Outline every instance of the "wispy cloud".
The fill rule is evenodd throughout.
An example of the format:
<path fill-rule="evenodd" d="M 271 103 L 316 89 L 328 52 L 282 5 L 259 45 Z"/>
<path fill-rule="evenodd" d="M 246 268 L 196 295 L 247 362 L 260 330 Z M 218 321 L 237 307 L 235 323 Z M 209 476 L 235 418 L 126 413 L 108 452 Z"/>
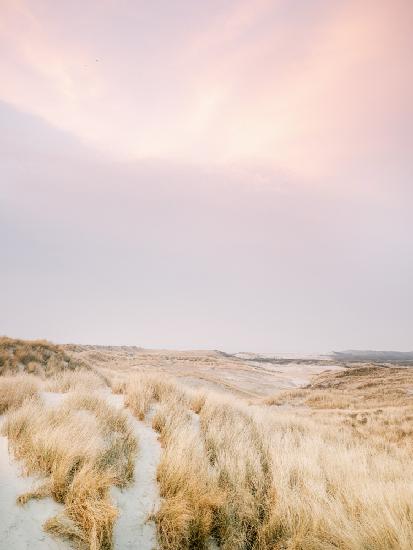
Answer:
<path fill-rule="evenodd" d="M 410 27 L 413 5 L 410 0 L 358 0 L 338 1 L 266 0 L 117 2 L 113 0 L 58 2 L 51 0 L 2 0 L 0 7 L 0 155 L 0 236 L 2 255 L 0 288 L 8 290 L 0 305 L 0 330 L 19 336 L 164 346 L 192 346 L 266 349 L 344 347 L 410 348 L 413 265 L 411 204 L 413 199 L 413 125 L 411 55 L 413 40 Z"/>
<path fill-rule="evenodd" d="M 334 3 L 314 2 L 311 7 L 283 1 L 235 2 L 223 6 L 212 2 L 194 9 L 192 3 L 141 5 L 128 1 L 120 5 L 110 2 L 66 5 L 19 0 L 2 2 L 1 34 L 2 48 L 0 97 L 22 109 L 41 116 L 54 125 L 69 131 L 83 140 L 121 158 L 166 158 L 170 160 L 217 163 L 257 162 L 290 171 L 308 179 L 336 176 L 346 164 L 357 161 L 361 151 L 371 159 L 395 143 L 394 127 L 412 115 L 409 100 L 412 82 L 408 64 L 411 41 L 407 20 L 412 13 L 411 4 L 405 0 Z"/>

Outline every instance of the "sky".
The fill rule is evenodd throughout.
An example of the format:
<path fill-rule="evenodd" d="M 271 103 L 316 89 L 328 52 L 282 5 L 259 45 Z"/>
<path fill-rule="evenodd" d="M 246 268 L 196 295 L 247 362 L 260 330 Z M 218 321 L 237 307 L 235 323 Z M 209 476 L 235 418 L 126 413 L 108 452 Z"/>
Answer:
<path fill-rule="evenodd" d="M 152 347 L 268 352 L 287 351 L 310 352 L 346 349 L 413 349 L 413 147 L 412 2 L 408 0 L 230 0 L 180 1 L 94 0 L 63 2 L 48 0 L 0 0 L 0 334 L 65 342 L 138 345 Z"/>

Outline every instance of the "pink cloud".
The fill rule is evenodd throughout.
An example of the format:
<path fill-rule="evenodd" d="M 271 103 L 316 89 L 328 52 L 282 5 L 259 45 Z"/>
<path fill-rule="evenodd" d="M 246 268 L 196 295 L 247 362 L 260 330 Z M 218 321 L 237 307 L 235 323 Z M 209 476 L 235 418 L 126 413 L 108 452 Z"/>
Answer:
<path fill-rule="evenodd" d="M 412 10 L 410 2 L 399 0 L 390 4 L 384 0 L 325 5 L 318 2 L 295 13 L 286 1 L 233 2 L 225 9 L 213 3 L 194 9 L 189 2 L 181 17 L 168 3 L 163 9 L 126 2 L 121 6 L 111 2 L 65 5 L 46 2 L 41 5 L 29 0 L 17 2 L 3 2 L 0 35 L 4 53 L 0 62 L 0 98 L 44 119 L 117 158 L 159 158 L 183 162 L 230 164 L 256 163 L 286 170 L 310 181 L 333 177 L 362 154 L 372 162 L 379 151 L 394 147 L 395 136 L 389 131 L 412 115 L 409 103 L 412 80 L 408 69 L 411 41 L 408 23 Z"/>

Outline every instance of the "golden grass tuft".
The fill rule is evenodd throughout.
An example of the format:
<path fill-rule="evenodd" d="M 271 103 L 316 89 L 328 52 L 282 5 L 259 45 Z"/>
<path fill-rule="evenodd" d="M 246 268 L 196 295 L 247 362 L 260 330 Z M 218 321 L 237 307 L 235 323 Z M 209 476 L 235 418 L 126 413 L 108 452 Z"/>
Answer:
<path fill-rule="evenodd" d="M 310 385 L 305 389 L 288 390 L 264 399 L 264 403 L 271 405 L 291 404 L 296 405 L 303 405 L 316 409 L 355 409 L 360 408 L 369 409 L 387 406 L 412 406 L 413 376 L 413 368 L 365 365 L 367 366 L 346 368 L 340 371 L 331 371 L 320 374 L 314 377 Z"/>
<path fill-rule="evenodd" d="M 151 378 L 139 375 L 135 375 L 126 387 L 125 398 L 125 405 L 130 408 L 131 412 L 140 420 L 143 420 L 150 407 L 151 404 L 154 399 L 155 389 Z"/>
<path fill-rule="evenodd" d="M 204 548 L 212 534 L 215 514 L 224 499 L 223 493 L 218 486 L 216 477 L 204 451 L 204 445 L 198 429 L 195 427 L 193 418 L 178 395 L 177 400 L 170 397 L 159 405 L 153 419 L 153 427 L 159 431 L 164 449 L 157 473 L 162 499 L 160 508 L 156 516 L 159 537 L 162 548 L 173 550 L 179 548 Z"/>
<path fill-rule="evenodd" d="M 132 377 L 126 386 L 125 393 L 125 405 L 129 407 L 133 414 L 140 420 L 144 419 L 150 407 L 153 402 L 165 400 L 172 397 L 186 402 L 188 400 L 187 391 L 176 383 L 172 378 L 158 374 L 150 375 L 142 373 L 138 373 Z"/>
<path fill-rule="evenodd" d="M 199 390 L 194 390 L 190 396 L 190 404 L 192 411 L 198 414 L 200 413 L 206 401 L 207 397 L 207 396 L 206 392 Z"/>
<path fill-rule="evenodd" d="M 136 417 L 142 420 L 151 416 L 152 426 L 159 434 L 163 450 L 157 474 L 162 501 L 154 516 L 160 547 L 167 550 L 199 550 L 209 548 L 213 540 L 221 550 L 328 550 L 410 550 L 413 546 L 413 373 L 411 369 L 359 365 L 342 371 L 328 372 L 314 377 L 308 388 L 285 391 L 252 404 L 236 397 L 187 388 L 162 373 L 145 373 L 127 369 L 111 373 L 107 366 L 99 367 L 98 373 L 73 371 L 42 382 L 57 391 L 71 391 L 61 406 L 47 409 L 38 396 L 36 376 L 0 377 L 0 403 L 6 413 L 3 429 L 16 456 L 22 459 L 28 473 L 40 474 L 45 479 L 35 490 L 20 497 L 20 503 L 50 495 L 64 506 L 64 512 L 45 522 L 49 531 L 72 540 L 80 547 L 110 549 L 116 512 L 109 495 L 110 486 L 126 487 L 132 479 L 136 444 L 125 413 L 112 407 L 93 391 L 105 383 L 125 395 L 125 402 Z M 124 349 L 125 361 L 129 360 L 128 351 Z"/>
<path fill-rule="evenodd" d="M 79 368 L 89 368 L 84 362 L 67 353 L 61 346 L 56 345 L 44 340 L 27 340 L 13 339 L 4 336 L 0 338 L 0 375 L 6 375 L 26 372 L 39 375 L 43 377 L 47 377 L 64 370 L 73 370 Z"/>
<path fill-rule="evenodd" d="M 90 370 L 82 369 L 78 369 L 71 371 L 65 371 L 55 374 L 45 382 L 45 387 L 46 391 L 67 393 L 66 392 L 79 390 L 84 391 L 93 391 L 105 387 L 105 383 L 101 376 Z"/>
<path fill-rule="evenodd" d="M 19 407 L 26 399 L 38 396 L 39 390 L 39 382 L 34 376 L 21 374 L 21 375 L 0 377 L 0 414 L 2 414 L 11 408 Z"/>
<path fill-rule="evenodd" d="M 381 550 L 411 549 L 413 541 L 413 471 L 411 453 L 413 409 L 405 405 L 403 393 L 410 383 L 410 373 L 399 373 L 400 390 L 390 382 L 390 394 L 397 397 L 395 407 L 376 408 L 379 398 L 373 370 L 369 375 L 361 373 L 339 377 L 346 390 L 340 402 L 323 387 L 295 390 L 283 393 L 280 402 L 292 405 L 288 408 L 269 407 L 264 403 L 248 404 L 234 397 L 194 392 L 172 384 L 162 391 L 152 391 L 141 402 L 156 402 L 152 425 L 160 434 L 163 450 L 158 470 L 158 478 L 162 499 L 156 518 L 159 540 L 162 548 L 169 550 L 205 549 L 213 538 L 222 550 L 270 550 L 288 548 L 299 550 L 337 548 L 344 550 L 372 549 Z M 334 374 L 328 374 L 326 379 L 334 386 Z M 148 383 L 141 379 L 136 394 Z M 353 409 L 357 405 L 368 404 L 366 409 Z M 391 402 L 391 398 L 383 397 L 382 404 Z M 391 372 L 380 372 L 380 376 L 390 376 Z M 364 400 L 361 393 L 370 390 Z M 331 402 L 334 408 L 326 408 Z"/>
<path fill-rule="evenodd" d="M 3 434 L 7 436 L 16 458 L 23 460 L 27 474 L 40 474 L 45 480 L 38 490 L 20 497 L 20 504 L 31 498 L 40 498 L 49 494 L 58 502 L 64 503 L 65 508 L 64 515 L 60 514 L 46 522 L 45 528 L 64 537 L 73 538 L 78 546 L 83 544 L 92 549 L 110 549 L 112 545 L 112 531 L 117 512 L 110 500 L 109 489 L 111 485 L 126 486 L 133 478 L 133 462 L 138 444 L 129 427 L 125 413 L 111 407 L 105 400 L 89 394 L 74 393 L 59 407 L 48 410 L 40 400 L 26 400 L 19 409 L 11 410 L 7 415 L 2 428 Z"/>

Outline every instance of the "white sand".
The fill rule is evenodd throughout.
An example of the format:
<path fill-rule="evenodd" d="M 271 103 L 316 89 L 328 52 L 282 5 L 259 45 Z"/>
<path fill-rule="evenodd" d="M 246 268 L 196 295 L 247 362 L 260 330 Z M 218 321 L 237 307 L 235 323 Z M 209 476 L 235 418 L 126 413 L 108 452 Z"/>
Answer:
<path fill-rule="evenodd" d="M 137 421 L 129 411 L 124 409 L 139 443 L 134 473 L 134 481 L 131 486 L 123 490 L 112 488 L 111 495 L 119 510 L 119 516 L 114 529 L 114 548 L 120 550 L 136 549 L 143 550 L 152 550 L 157 548 L 155 523 L 147 517 L 158 509 L 160 499 L 156 476 L 156 471 L 160 458 L 161 450 L 156 433 L 150 426 L 149 419 L 145 422 Z M 43 531 L 42 526 L 45 521 L 62 510 L 63 506 L 56 503 L 50 498 L 29 501 L 25 506 L 16 505 L 16 500 L 19 495 L 29 490 L 40 481 L 34 478 L 22 477 L 18 464 L 8 452 L 8 442 L 6 437 L 0 436 L 0 550 L 61 550 L 71 548 L 70 543 L 55 539 Z M 41 396 L 47 406 L 54 407 L 60 404 L 67 395 L 53 392 L 42 392 Z M 106 398 L 111 405 L 123 409 L 123 396 L 114 395 L 109 390 L 101 390 L 100 395 Z"/>
<path fill-rule="evenodd" d="M 30 490 L 41 482 L 38 478 L 23 476 L 18 463 L 8 451 L 8 438 L 0 435 L 0 550 L 54 550 L 72 548 L 68 543 L 55 539 L 43 531 L 42 525 L 48 519 L 62 511 L 63 505 L 58 504 L 51 498 L 46 498 L 39 500 L 32 500 L 23 506 L 17 505 L 16 500 L 18 496 Z M 42 392 L 41 395 L 47 406 L 55 407 L 65 398 L 64 394 L 48 392 Z"/>
<path fill-rule="evenodd" d="M 63 400 L 67 397 L 67 394 L 63 393 L 44 391 L 39 393 L 41 394 L 40 395 L 47 407 L 51 408 L 55 408 L 61 404 Z"/>
<path fill-rule="evenodd" d="M 33 500 L 23 506 L 16 505 L 16 500 L 18 496 L 32 488 L 39 481 L 34 478 L 22 477 L 18 464 L 8 452 L 8 441 L 6 437 L 0 435 L 0 550 L 55 550 L 71 548 L 68 544 L 56 540 L 42 530 L 42 526 L 45 521 L 62 510 L 63 506 L 56 503 L 50 498 L 41 499 L 37 501 Z"/>
<path fill-rule="evenodd" d="M 114 529 L 114 548 L 120 550 L 138 549 L 143 550 L 152 550 L 158 548 L 156 540 L 156 526 L 152 520 L 148 520 L 148 516 L 156 511 L 160 502 L 159 490 L 156 479 L 156 470 L 160 459 L 161 449 L 157 434 L 149 425 L 151 414 L 147 414 L 147 420 L 143 422 L 136 420 L 127 408 L 125 410 L 138 441 L 138 453 L 135 461 L 134 472 L 134 481 L 132 485 L 122 490 L 115 487 L 111 489 L 111 495 L 119 510 L 119 516 Z M 123 397 L 118 395 L 106 394 L 109 402 L 119 408 L 123 408 Z"/>

